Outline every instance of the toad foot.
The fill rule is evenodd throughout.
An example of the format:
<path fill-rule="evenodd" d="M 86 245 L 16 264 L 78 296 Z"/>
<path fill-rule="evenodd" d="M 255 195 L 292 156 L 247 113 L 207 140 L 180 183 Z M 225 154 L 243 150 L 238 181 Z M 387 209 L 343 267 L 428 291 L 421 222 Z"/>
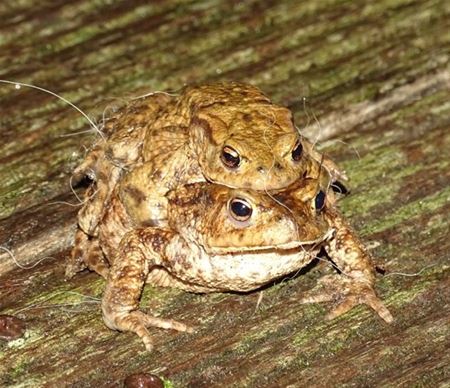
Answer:
<path fill-rule="evenodd" d="M 193 328 L 175 320 L 161 318 L 150 316 L 140 311 L 133 311 L 124 316 L 115 318 L 112 326 L 116 329 L 122 331 L 130 331 L 136 333 L 142 340 L 147 351 L 152 351 L 153 347 L 153 341 L 147 327 L 156 327 L 164 329 L 171 329 L 182 332 L 192 333 L 194 330 Z"/>
<path fill-rule="evenodd" d="M 389 323 L 393 322 L 393 317 L 389 311 L 377 296 L 371 285 L 366 282 L 339 275 L 328 275 L 320 279 L 318 285 L 313 289 L 309 291 L 300 299 L 300 303 L 306 303 L 335 302 L 336 304 L 331 311 L 327 314 L 326 319 L 331 320 L 347 312 L 359 304 L 365 304 L 372 308 L 385 322 Z"/>

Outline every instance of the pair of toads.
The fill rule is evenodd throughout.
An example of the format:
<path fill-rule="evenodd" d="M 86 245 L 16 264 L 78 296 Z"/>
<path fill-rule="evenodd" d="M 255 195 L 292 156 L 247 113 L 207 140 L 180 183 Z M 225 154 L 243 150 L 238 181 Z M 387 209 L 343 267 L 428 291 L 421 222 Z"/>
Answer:
<path fill-rule="evenodd" d="M 300 303 L 334 301 L 335 305 L 328 317 L 333 318 L 362 303 L 369 305 L 388 323 L 394 319 L 374 292 L 375 275 L 370 256 L 335 206 L 334 181 L 346 178 L 330 159 L 324 157 L 296 130 L 290 110 L 272 103 L 257 87 L 231 82 L 188 87 L 176 96 L 157 93 L 135 100 L 105 122 L 102 136 L 74 173 L 75 180 L 90 179 L 83 206 L 79 213 L 75 245 L 66 268 L 68 278 L 86 267 L 106 278 L 106 288 L 102 301 L 103 319 L 110 329 L 136 332 L 149 350 L 153 347 L 148 326 L 187 331 L 192 330 L 183 323 L 146 314 L 139 310 L 139 301 L 145 283 L 175 287 L 194 292 L 250 291 L 300 269 L 321 254 L 326 254 L 338 271 L 321 279 L 320 286 L 305 294 Z"/>

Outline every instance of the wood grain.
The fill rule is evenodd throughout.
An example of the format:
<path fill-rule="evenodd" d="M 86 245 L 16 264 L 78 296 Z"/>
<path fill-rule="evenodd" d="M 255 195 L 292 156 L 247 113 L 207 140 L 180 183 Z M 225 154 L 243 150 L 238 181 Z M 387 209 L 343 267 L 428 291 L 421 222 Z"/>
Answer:
<path fill-rule="evenodd" d="M 329 305 L 300 305 L 295 301 L 330 269 L 323 265 L 264 289 L 260 305 L 256 305 L 261 293 L 197 295 L 147 286 L 142 304 L 161 316 L 175 318 L 198 328 L 193 335 L 153 329 L 156 351 L 148 355 L 136 335 L 111 332 L 102 324 L 99 302 L 104 284 L 94 273 L 83 273 L 68 282 L 63 279 L 64 260 L 72 242 L 77 207 L 54 202 L 78 203 L 69 184 L 70 174 L 96 136 L 84 117 L 61 101 L 40 91 L 0 83 L 0 246 L 11 252 L 22 266 L 31 267 L 46 256 L 53 256 L 28 269 L 19 268 L 7 251 L 0 249 L 0 314 L 11 314 L 23 319 L 28 327 L 25 337 L 8 343 L 0 341 L 0 386 L 121 386 L 126 375 L 140 371 L 154 372 L 176 387 L 273 387 L 396 386 L 441 387 L 450 385 L 450 295 L 449 254 L 450 168 L 449 3 L 441 0 L 324 1 L 302 2 L 291 0 L 226 2 L 216 1 L 40 1 L 0 2 L 0 79 L 28 83 L 47 88 L 70 100 L 97 121 L 131 98 L 156 90 L 177 91 L 183 84 L 223 79 L 250 82 L 260 87 L 274 100 L 293 109 L 298 127 L 312 139 L 321 140 L 320 148 L 344 167 L 350 178 L 351 194 L 341 201 L 341 208 L 371 250 L 381 271 L 376 285 L 396 319 L 389 327 L 366 308 L 357 308 L 335 321 L 323 320 Z"/>

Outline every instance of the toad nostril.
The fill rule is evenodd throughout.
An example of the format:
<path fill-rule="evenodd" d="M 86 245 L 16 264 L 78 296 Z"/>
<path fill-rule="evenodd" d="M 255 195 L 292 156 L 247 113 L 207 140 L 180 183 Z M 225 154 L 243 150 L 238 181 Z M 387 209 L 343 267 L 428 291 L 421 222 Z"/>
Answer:
<path fill-rule="evenodd" d="M 260 166 L 258 168 L 257 166 L 257 171 L 262 174 L 266 173 L 266 169 L 264 167 Z"/>
<path fill-rule="evenodd" d="M 274 167 L 275 169 L 280 170 L 282 169 L 282 165 L 278 162 L 275 162 Z"/>

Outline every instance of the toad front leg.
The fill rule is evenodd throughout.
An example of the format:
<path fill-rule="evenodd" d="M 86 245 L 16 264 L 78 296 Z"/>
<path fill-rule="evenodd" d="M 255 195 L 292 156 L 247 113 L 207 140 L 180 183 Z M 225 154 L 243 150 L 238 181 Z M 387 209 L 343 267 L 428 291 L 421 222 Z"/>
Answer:
<path fill-rule="evenodd" d="M 345 172 L 338 167 L 330 158 L 320 153 L 315 149 L 315 145 L 305 138 L 303 138 L 303 144 L 309 155 L 323 166 L 330 176 L 333 190 L 342 194 L 345 194 L 349 191 L 341 181 L 348 182 L 348 178 Z"/>
<path fill-rule="evenodd" d="M 359 304 L 366 304 L 376 311 L 381 318 L 388 323 L 393 321 L 392 315 L 377 296 L 374 289 L 375 275 L 374 268 L 370 256 L 349 225 L 337 211 L 333 209 L 326 209 L 332 225 L 336 231 L 334 236 L 327 244 L 325 248 L 328 255 L 341 273 L 340 275 L 332 275 L 324 276 L 320 281 L 319 289 L 316 288 L 307 293 L 301 300 L 302 303 L 311 303 L 318 302 L 337 301 L 337 304 L 326 317 L 332 319 L 347 312 L 355 306 Z"/>
<path fill-rule="evenodd" d="M 163 265 L 164 251 L 166 246 L 174 236 L 173 232 L 156 228 L 146 228 L 133 231 L 124 236 L 120 244 L 108 277 L 105 291 L 102 302 L 103 319 L 109 328 L 121 331 L 131 331 L 136 333 L 143 341 L 148 352 L 153 348 L 152 339 L 146 327 L 152 326 L 167 329 L 192 332 L 191 328 L 181 323 L 168 319 L 163 319 L 147 315 L 139 310 L 139 300 L 148 275 L 152 267 Z"/>

